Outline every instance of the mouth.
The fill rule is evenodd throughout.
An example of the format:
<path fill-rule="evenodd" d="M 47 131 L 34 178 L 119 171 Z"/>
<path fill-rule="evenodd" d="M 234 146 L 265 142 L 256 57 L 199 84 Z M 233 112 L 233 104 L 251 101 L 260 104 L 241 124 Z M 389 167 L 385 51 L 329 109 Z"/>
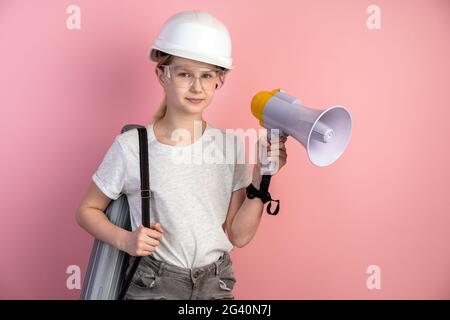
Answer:
<path fill-rule="evenodd" d="M 203 99 L 194 99 L 186 98 L 186 100 L 187 100 L 194 104 L 198 104 L 202 102 L 203 101 L 205 100 Z"/>

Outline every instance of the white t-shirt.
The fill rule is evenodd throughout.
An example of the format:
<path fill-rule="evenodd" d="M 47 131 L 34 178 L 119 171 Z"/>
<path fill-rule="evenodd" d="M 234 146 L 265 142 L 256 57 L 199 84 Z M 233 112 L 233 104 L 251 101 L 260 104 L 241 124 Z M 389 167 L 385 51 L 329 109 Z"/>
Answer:
<path fill-rule="evenodd" d="M 161 143 L 156 139 L 152 124 L 147 125 L 148 138 L 150 187 L 153 193 L 151 204 L 151 223 L 159 222 L 164 230 L 162 240 L 153 255 L 156 259 L 185 268 L 191 268 L 203 266 L 215 261 L 225 252 L 229 252 L 234 248 L 223 228 L 227 213 L 232 192 L 249 185 L 252 179 L 245 162 L 245 153 L 243 141 L 236 134 L 217 129 L 206 123 L 206 128 L 202 135 L 193 143 L 183 146 L 172 146 Z M 132 230 L 136 229 L 141 223 L 140 172 L 138 131 L 133 129 L 116 136 L 102 162 L 91 178 L 105 195 L 114 200 L 123 194 L 127 195 L 130 210 Z M 181 154 L 185 157 L 192 156 L 191 162 L 181 161 Z M 218 164 L 215 160 L 219 159 L 222 154 L 222 162 Z"/>

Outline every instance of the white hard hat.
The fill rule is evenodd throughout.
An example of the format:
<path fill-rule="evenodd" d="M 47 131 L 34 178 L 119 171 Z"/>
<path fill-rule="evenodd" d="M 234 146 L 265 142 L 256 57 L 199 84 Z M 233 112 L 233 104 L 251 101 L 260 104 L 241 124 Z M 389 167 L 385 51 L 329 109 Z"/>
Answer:
<path fill-rule="evenodd" d="M 151 47 L 149 54 L 151 60 L 156 61 L 156 53 L 158 50 L 168 54 L 216 65 L 231 70 L 232 66 L 231 50 L 232 48 L 230 35 L 228 30 L 223 23 L 213 16 L 206 12 L 200 11 L 184 11 L 171 16 L 164 24 Z"/>

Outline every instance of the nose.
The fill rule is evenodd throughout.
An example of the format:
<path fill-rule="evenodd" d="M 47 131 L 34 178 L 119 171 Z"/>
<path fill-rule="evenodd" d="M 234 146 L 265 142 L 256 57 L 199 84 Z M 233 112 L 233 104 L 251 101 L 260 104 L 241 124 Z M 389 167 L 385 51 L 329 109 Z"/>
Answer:
<path fill-rule="evenodd" d="M 202 89 L 201 83 L 199 78 L 195 77 L 194 80 L 194 81 L 190 88 L 192 92 L 201 92 L 203 88 Z"/>

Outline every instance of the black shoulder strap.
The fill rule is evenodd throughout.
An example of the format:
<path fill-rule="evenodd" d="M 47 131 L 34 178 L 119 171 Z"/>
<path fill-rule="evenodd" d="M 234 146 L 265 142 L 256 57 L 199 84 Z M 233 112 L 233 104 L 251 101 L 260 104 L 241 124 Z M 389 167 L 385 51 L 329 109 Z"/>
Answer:
<path fill-rule="evenodd" d="M 138 128 L 139 136 L 140 163 L 140 171 L 141 193 L 142 221 L 144 227 L 150 228 L 150 209 L 151 193 L 149 185 L 149 171 L 148 148 L 147 131 L 145 127 L 141 128 Z"/>
<path fill-rule="evenodd" d="M 152 194 L 149 187 L 149 173 L 148 150 L 147 129 L 144 127 L 137 128 L 139 136 L 140 171 L 141 191 L 142 222 L 144 227 L 150 228 L 150 203 Z M 141 258 L 140 256 L 136 257 L 130 270 L 127 276 L 126 274 L 124 283 L 118 297 L 118 300 L 123 300 L 127 291 L 134 274 L 140 262 Z"/>

